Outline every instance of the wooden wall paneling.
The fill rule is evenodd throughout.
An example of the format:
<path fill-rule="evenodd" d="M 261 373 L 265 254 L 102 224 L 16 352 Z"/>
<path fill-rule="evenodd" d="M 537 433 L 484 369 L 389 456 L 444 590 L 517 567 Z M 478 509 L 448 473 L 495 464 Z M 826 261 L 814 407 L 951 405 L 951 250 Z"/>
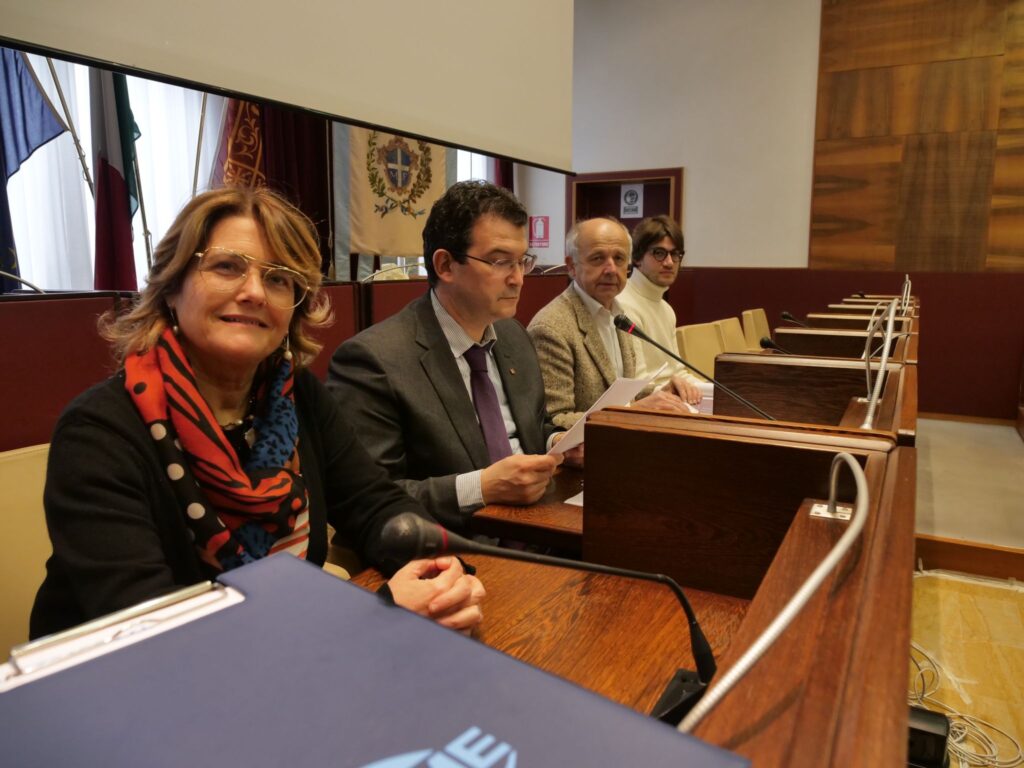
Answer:
<path fill-rule="evenodd" d="M 995 130 L 999 120 L 1003 56 L 987 57 L 820 74 L 816 132 L 817 140 L 963 131 Z"/>
<path fill-rule="evenodd" d="M 875 68 L 863 70 L 846 70 L 832 73 L 822 72 L 819 79 L 816 125 L 816 140 L 859 138 L 889 136 L 892 132 L 893 68 Z"/>
<path fill-rule="evenodd" d="M 1007 12 L 1005 53 L 1003 68 L 1003 83 L 1000 107 L 999 131 L 1024 130 L 1024 0 L 1013 0 Z"/>
<path fill-rule="evenodd" d="M 8 406 L 0 431 L 0 451 L 49 442 L 58 417 L 69 402 L 86 389 L 110 376 L 117 369 L 109 344 L 97 333 L 97 319 L 118 301 L 117 295 L 109 292 L 95 292 L 70 296 L 66 294 L 48 294 L 40 296 L 10 297 L 0 300 L 0 338 L 4 339 L 0 381 L 0 401 Z M 121 294 L 127 300 L 133 294 Z"/>
<path fill-rule="evenodd" d="M 1024 271 L 1024 130 L 998 132 L 995 153 L 990 215 L 988 226 L 988 247 L 984 266 L 988 270 L 1003 270 Z M 1024 96 L 1024 82 L 1019 89 Z M 1024 105 L 1019 109 L 1024 115 Z"/>
<path fill-rule="evenodd" d="M 901 179 L 895 266 L 899 270 L 975 271 L 984 269 L 987 246 L 989 202 L 991 194 L 996 135 L 994 131 L 906 136 Z"/>
<path fill-rule="evenodd" d="M 321 290 L 330 299 L 335 321 L 328 327 L 315 330 L 312 334 L 323 346 L 317 357 L 309 366 L 311 371 L 322 380 L 326 379 L 331 357 L 340 344 L 360 331 L 359 283 L 330 283 L 323 286 Z"/>
<path fill-rule="evenodd" d="M 1003 56 L 984 57 L 896 67 L 893 73 L 893 96 L 892 133 L 899 135 L 919 133 L 936 133 L 995 130 L 998 126 L 1002 85 Z"/>
<path fill-rule="evenodd" d="M 809 265 L 813 267 L 840 269 L 891 269 L 895 261 L 895 214 L 899 207 L 900 169 L 903 153 L 903 139 L 896 136 L 870 139 L 823 141 L 816 145 L 812 202 Z"/>
<path fill-rule="evenodd" d="M 1007 0 L 825 0 L 822 10 L 821 71 L 826 72 L 1003 54 Z"/>

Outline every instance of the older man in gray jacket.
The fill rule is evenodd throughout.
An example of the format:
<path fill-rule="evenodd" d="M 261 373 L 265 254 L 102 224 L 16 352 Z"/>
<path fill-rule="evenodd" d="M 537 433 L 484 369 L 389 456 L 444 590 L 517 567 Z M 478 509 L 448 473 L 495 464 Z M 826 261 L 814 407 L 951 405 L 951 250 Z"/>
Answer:
<path fill-rule="evenodd" d="M 613 317 L 623 311 L 616 298 L 626 285 L 626 274 L 631 252 L 631 240 L 628 230 L 614 218 L 596 218 L 577 223 L 568 233 L 566 241 L 566 263 L 573 281 L 569 287 L 535 315 L 528 328 L 540 361 L 548 414 L 556 426 L 569 429 L 617 378 L 636 376 L 637 362 L 633 339 L 613 326 Z M 689 382 L 674 377 L 666 386 L 635 401 L 638 407 L 689 413 L 688 401 L 699 401 L 699 391 Z"/>

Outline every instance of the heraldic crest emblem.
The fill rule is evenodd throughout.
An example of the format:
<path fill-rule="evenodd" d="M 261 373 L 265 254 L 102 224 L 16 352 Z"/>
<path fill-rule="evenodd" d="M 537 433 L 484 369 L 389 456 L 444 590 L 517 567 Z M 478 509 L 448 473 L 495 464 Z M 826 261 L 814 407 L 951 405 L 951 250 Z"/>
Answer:
<path fill-rule="evenodd" d="M 416 141 L 416 152 L 404 138 L 394 136 L 381 147 L 381 135 L 376 131 L 372 131 L 369 136 L 366 159 L 369 185 L 376 196 L 383 201 L 374 204 L 374 211 L 383 218 L 391 212 L 397 210 L 402 214 L 415 218 L 425 213 L 425 209 L 417 209 L 416 202 L 429 188 L 432 180 L 431 159 L 431 146 L 426 142 Z"/>

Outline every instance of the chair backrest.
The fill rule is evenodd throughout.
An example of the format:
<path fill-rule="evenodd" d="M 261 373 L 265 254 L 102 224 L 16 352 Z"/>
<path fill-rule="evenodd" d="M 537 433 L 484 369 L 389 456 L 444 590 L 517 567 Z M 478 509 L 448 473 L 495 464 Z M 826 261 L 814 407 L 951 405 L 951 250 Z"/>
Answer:
<path fill-rule="evenodd" d="M 747 343 L 747 342 L 738 317 L 731 317 L 720 320 L 715 323 L 718 333 L 718 337 L 724 352 L 735 353 L 744 353 L 752 350 Z"/>
<path fill-rule="evenodd" d="M 45 564 L 52 551 L 46 525 L 43 504 L 43 493 L 49 445 L 45 444 L 0 452 L 0 486 L 3 490 L 0 512 L 10 541 L 0 561 L 0 660 L 6 660 L 10 647 L 28 641 L 29 617 L 36 593 L 45 575 Z"/>
<path fill-rule="evenodd" d="M 747 344 L 750 349 L 760 350 L 760 339 L 766 337 L 771 338 L 771 333 L 766 314 L 763 308 L 748 310 L 742 312 L 743 329 Z"/>
<path fill-rule="evenodd" d="M 714 365 L 715 357 L 724 351 L 718 337 L 718 331 L 715 323 L 703 323 L 677 327 L 677 341 L 682 358 L 710 376 L 714 376 Z"/>

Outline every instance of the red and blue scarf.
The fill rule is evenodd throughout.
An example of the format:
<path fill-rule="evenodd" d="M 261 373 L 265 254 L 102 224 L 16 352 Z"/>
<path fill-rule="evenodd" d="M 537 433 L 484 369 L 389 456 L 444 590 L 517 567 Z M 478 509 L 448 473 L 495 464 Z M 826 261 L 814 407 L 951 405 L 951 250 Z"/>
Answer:
<path fill-rule="evenodd" d="M 309 531 L 308 496 L 300 471 L 298 451 L 298 423 L 294 401 L 294 375 L 291 362 L 282 358 L 263 378 L 254 409 L 256 439 L 244 466 L 196 385 L 194 373 L 174 334 L 167 328 L 153 349 L 130 357 L 125 361 L 126 387 L 157 448 L 165 472 L 172 485 L 202 561 L 215 572 L 227 570 L 281 550 L 306 558 Z"/>

